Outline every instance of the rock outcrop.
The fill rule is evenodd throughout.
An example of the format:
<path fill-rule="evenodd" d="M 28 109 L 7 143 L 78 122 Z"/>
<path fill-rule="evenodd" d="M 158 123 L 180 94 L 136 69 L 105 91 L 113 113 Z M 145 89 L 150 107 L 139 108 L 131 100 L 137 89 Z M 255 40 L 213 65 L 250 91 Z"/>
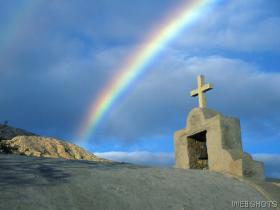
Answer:
<path fill-rule="evenodd" d="M 58 140 L 54 138 L 46 137 L 39 136 L 30 132 L 21 129 L 15 128 L 5 125 L 0 125 L 0 153 L 13 154 L 17 154 L 29 156 L 41 157 L 56 158 L 60 158 L 76 160 L 89 160 L 101 162 L 111 162 L 108 160 L 106 160 L 95 155 L 74 144 Z"/>

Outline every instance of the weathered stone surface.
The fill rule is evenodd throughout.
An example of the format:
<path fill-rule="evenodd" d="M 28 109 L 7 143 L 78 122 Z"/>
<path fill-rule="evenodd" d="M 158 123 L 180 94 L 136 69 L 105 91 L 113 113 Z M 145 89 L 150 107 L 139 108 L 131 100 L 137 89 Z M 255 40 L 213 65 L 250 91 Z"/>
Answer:
<path fill-rule="evenodd" d="M 232 174 L 239 176 L 243 176 L 261 180 L 265 179 L 263 172 L 263 164 L 260 162 L 252 160 L 251 156 L 243 151 L 241 141 L 241 135 L 239 119 L 225 116 L 213 110 L 205 108 L 194 108 L 189 114 L 187 119 L 186 128 L 175 132 L 174 137 L 174 141 L 176 164 L 176 168 L 195 169 L 209 168 L 209 170 Z"/>
<path fill-rule="evenodd" d="M 259 201 L 272 200 L 280 202 L 280 188 L 271 183 L 249 184 L 241 179 L 234 178 L 218 173 L 207 170 L 184 170 L 168 168 L 159 168 L 140 166 L 123 163 L 100 163 L 92 161 L 82 161 L 40 158 L 15 155 L 0 155 L 0 209 L 7 210 L 52 210 L 56 209 L 63 210 L 112 210 L 126 210 L 130 209 L 137 210 L 213 210 L 245 209 L 232 206 L 232 201 Z M 269 208 L 252 208 L 254 209 L 271 209 Z"/>

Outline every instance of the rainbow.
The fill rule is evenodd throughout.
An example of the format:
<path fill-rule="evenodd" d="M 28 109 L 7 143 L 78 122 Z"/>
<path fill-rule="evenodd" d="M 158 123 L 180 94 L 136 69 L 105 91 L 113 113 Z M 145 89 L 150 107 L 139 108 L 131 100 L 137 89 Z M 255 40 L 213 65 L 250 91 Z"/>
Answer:
<path fill-rule="evenodd" d="M 87 141 L 88 139 L 94 131 L 104 115 L 113 107 L 116 102 L 133 83 L 145 72 L 146 68 L 151 62 L 162 50 L 165 46 L 179 34 L 182 30 L 191 25 L 211 8 L 217 0 L 193 0 L 186 3 L 179 12 L 177 10 L 169 19 L 159 30 L 156 30 L 132 56 L 128 57 L 127 61 L 118 72 L 118 77 L 112 79 L 90 106 L 89 112 L 87 113 L 86 118 L 83 122 L 78 134 L 78 139 L 81 141 Z"/>

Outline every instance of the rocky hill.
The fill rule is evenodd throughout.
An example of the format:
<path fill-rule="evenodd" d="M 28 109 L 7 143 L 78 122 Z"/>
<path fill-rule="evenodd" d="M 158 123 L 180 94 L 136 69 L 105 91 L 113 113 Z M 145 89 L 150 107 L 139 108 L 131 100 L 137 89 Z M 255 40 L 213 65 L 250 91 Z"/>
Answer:
<path fill-rule="evenodd" d="M 95 161 L 104 162 L 109 161 L 102 158 L 100 158 L 93 154 L 81 148 L 74 144 L 66 142 L 53 138 L 47 137 L 43 137 L 33 133 L 26 131 L 22 129 L 15 128 L 5 125 L 0 124 L 0 153 L 13 154 L 17 154 L 29 156 L 41 157 L 56 158 L 60 158 L 76 160 L 91 160 Z"/>

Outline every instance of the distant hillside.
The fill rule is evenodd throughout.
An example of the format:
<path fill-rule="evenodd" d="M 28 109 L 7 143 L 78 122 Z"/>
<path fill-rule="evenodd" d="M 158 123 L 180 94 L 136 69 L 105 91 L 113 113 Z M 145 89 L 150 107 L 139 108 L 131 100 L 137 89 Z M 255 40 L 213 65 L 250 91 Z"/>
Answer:
<path fill-rule="evenodd" d="M 17 136 L 39 136 L 31 132 L 23 130 L 24 129 L 16 128 L 6 125 L 2 124 L 0 124 L 0 141 L 3 140 L 9 140 Z"/>
<path fill-rule="evenodd" d="M 47 137 L 43 137 L 33 133 L 18 128 L 14 128 L 6 125 L 0 124 L 0 153 L 13 154 L 17 154 L 29 156 L 41 157 L 56 158 L 60 158 L 76 160 L 90 160 L 102 162 L 110 162 L 110 161 L 100 158 L 93 154 L 74 144 L 66 142 L 53 138 Z"/>

